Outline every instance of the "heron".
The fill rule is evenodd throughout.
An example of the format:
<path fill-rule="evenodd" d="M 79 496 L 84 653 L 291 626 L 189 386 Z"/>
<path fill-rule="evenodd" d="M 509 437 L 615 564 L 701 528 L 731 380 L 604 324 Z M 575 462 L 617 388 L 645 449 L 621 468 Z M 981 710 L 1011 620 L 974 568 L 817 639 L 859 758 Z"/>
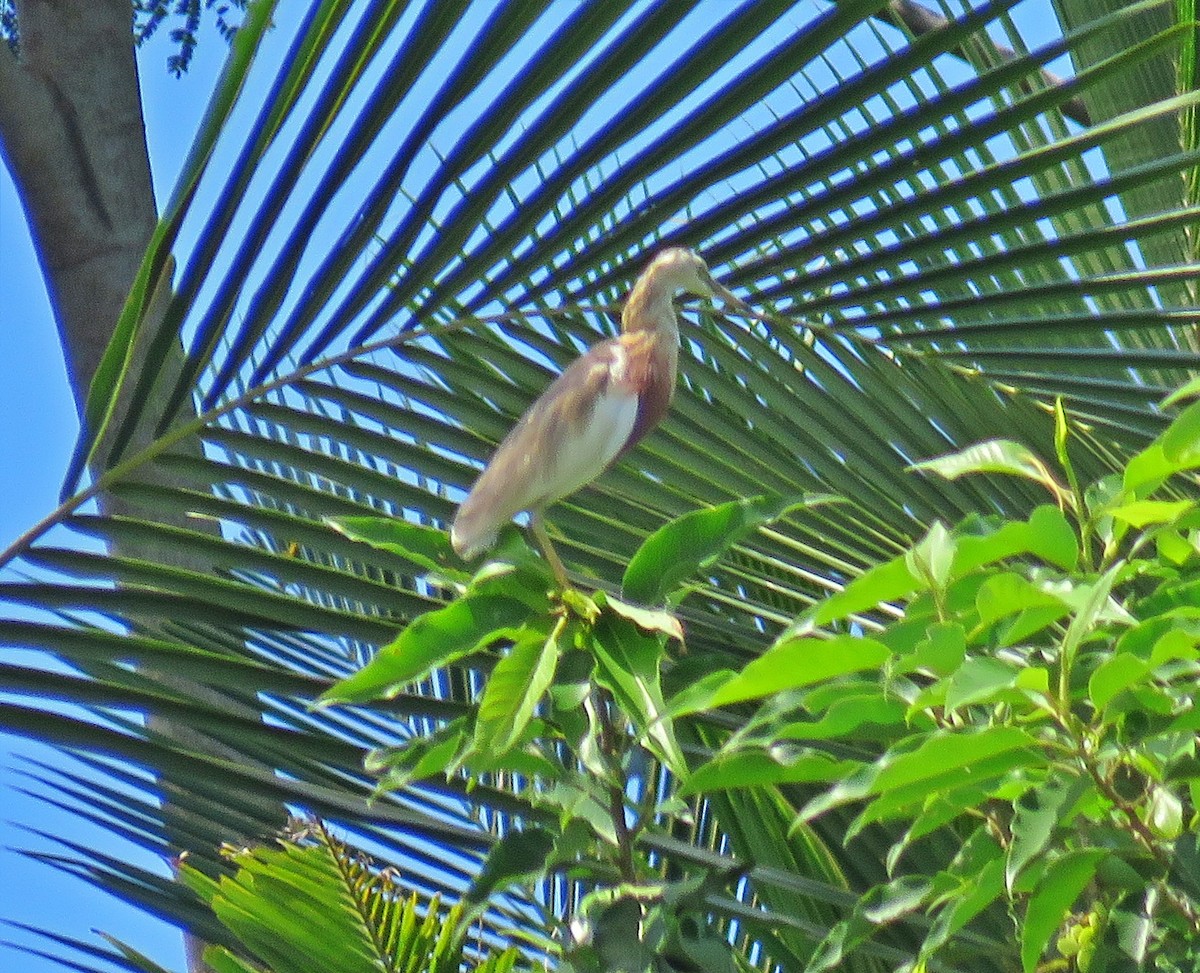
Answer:
<path fill-rule="evenodd" d="M 680 291 L 747 310 L 747 305 L 714 279 L 704 260 L 689 248 L 669 248 L 658 253 L 638 278 L 624 305 L 620 335 L 598 342 L 566 368 L 530 407 L 502 441 L 458 509 L 450 531 L 452 547 L 463 559 L 471 560 L 493 544 L 500 528 L 524 511 L 529 513 L 529 528 L 561 588 L 568 588 L 567 573 L 551 542 L 544 524 L 544 510 L 597 478 L 642 439 L 667 413 L 676 385 L 679 333 L 673 298 Z"/>

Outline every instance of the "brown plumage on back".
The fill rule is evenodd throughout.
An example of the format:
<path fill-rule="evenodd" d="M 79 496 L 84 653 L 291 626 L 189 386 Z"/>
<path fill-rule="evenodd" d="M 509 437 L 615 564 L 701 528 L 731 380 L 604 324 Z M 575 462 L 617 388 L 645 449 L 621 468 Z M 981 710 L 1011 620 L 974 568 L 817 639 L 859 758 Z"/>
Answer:
<path fill-rule="evenodd" d="M 679 290 L 705 297 L 720 296 L 724 302 L 746 306 L 713 280 L 704 262 L 691 250 L 672 248 L 658 254 L 637 281 L 628 298 L 622 316 L 622 335 L 597 343 L 559 375 L 504 439 L 457 513 L 451 531 L 452 545 L 462 557 L 471 558 L 492 544 L 498 529 L 522 511 L 531 513 L 531 526 L 561 584 L 566 585 L 566 576 L 541 524 L 542 510 L 593 480 L 650 431 L 666 415 L 675 387 L 678 350 L 678 323 L 672 300 Z"/>

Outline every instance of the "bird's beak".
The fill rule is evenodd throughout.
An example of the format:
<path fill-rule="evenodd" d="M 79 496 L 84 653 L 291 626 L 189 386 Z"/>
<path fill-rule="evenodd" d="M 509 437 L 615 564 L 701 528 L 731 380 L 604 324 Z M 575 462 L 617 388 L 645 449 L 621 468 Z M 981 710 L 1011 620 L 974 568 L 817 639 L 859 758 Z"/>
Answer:
<path fill-rule="evenodd" d="M 713 295 L 721 300 L 725 305 L 744 312 L 752 312 L 753 309 L 748 304 L 718 282 L 712 281 Z"/>

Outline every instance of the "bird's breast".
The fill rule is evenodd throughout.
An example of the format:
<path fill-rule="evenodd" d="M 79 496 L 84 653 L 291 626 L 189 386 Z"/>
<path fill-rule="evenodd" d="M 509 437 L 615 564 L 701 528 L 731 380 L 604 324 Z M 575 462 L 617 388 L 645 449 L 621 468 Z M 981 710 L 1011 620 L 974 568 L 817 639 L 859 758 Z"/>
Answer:
<path fill-rule="evenodd" d="M 570 494 L 602 473 L 627 447 L 636 425 L 640 402 L 618 381 L 608 381 L 588 404 L 554 432 L 554 461 L 539 463 L 538 494 L 548 502 Z"/>
<path fill-rule="evenodd" d="M 678 347 L 672 336 L 666 336 L 654 331 L 628 333 L 621 336 L 620 343 L 625 353 L 624 374 L 620 383 L 636 396 L 638 405 L 636 420 L 626 449 L 630 448 L 659 423 L 669 410 L 676 382 Z"/>

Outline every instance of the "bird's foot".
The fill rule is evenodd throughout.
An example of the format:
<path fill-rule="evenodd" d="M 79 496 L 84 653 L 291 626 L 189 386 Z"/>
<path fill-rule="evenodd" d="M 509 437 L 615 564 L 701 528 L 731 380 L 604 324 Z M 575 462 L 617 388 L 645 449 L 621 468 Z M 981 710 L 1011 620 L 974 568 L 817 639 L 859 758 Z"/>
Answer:
<path fill-rule="evenodd" d="M 600 610 L 593 598 L 581 591 L 569 587 L 560 590 L 557 594 L 563 612 L 577 617 L 589 624 L 594 624 L 599 616 Z"/>

